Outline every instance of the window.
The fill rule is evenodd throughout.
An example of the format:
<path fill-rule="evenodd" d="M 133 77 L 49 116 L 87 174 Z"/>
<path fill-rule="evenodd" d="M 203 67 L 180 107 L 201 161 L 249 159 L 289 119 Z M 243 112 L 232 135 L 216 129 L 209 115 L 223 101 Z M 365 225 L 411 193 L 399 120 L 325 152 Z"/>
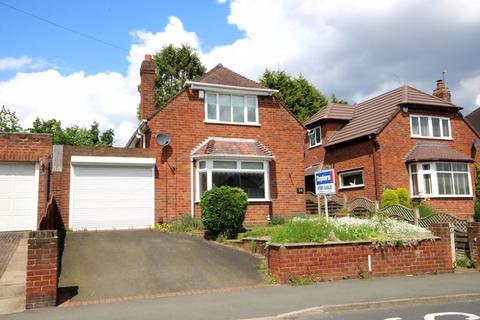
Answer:
<path fill-rule="evenodd" d="M 413 115 L 410 117 L 411 121 L 411 136 L 414 137 L 426 138 L 437 139 L 451 139 L 450 120 L 449 118 L 434 117 L 426 116 L 419 116 Z"/>
<path fill-rule="evenodd" d="M 427 163 L 411 164 L 410 169 L 411 191 L 413 196 L 419 197 L 426 196 L 439 197 L 472 196 L 470 185 L 471 179 L 468 164 L 464 163 L 458 163 L 438 162 L 436 163 Z"/>
<path fill-rule="evenodd" d="M 340 188 L 342 189 L 347 188 L 351 188 L 360 187 L 364 186 L 363 174 L 363 170 L 357 170 L 353 171 L 343 172 L 339 173 L 340 181 Z"/>
<path fill-rule="evenodd" d="M 314 147 L 320 145 L 321 145 L 321 139 L 322 141 L 321 132 L 321 128 L 320 126 L 314 128 L 309 131 L 309 143 L 310 147 Z"/>
<path fill-rule="evenodd" d="M 242 188 L 247 194 L 250 201 L 270 201 L 269 188 L 269 184 L 268 161 L 232 160 L 218 160 L 203 160 L 197 162 L 197 200 L 199 200 L 204 192 L 215 186 L 229 186 Z"/>
<path fill-rule="evenodd" d="M 258 124 L 258 111 L 257 96 L 246 96 L 236 95 L 220 94 L 208 92 L 206 95 L 205 109 L 206 119 L 207 122 L 230 123 L 243 124 Z"/>

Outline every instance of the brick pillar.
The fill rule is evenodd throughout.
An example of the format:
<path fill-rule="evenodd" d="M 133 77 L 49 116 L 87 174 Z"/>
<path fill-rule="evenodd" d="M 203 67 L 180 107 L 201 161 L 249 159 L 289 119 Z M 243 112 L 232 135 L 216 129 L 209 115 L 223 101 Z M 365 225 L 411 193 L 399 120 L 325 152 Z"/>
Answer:
<path fill-rule="evenodd" d="M 468 239 L 469 250 L 470 254 L 470 258 L 474 261 L 477 266 L 480 266 L 480 222 L 470 222 L 467 227 Z"/>
<path fill-rule="evenodd" d="M 41 231 L 33 231 L 29 233 L 28 246 L 26 292 L 26 308 L 28 309 L 55 306 L 57 301 L 57 295 L 58 277 L 57 273 L 58 263 L 58 242 L 57 231 L 53 230 L 45 230 Z"/>
<path fill-rule="evenodd" d="M 454 258 L 452 255 L 452 244 L 450 236 L 450 228 L 449 223 L 439 223 L 435 224 L 430 224 L 429 229 L 433 234 L 441 239 L 442 254 L 445 260 L 445 265 L 451 266 L 453 271 Z"/>
<path fill-rule="evenodd" d="M 145 58 L 141 65 L 140 72 L 141 79 L 140 90 L 141 101 L 140 104 L 140 116 L 141 120 L 147 119 L 156 111 L 155 104 L 155 89 L 156 71 L 156 67 L 151 55 L 145 55 Z"/>

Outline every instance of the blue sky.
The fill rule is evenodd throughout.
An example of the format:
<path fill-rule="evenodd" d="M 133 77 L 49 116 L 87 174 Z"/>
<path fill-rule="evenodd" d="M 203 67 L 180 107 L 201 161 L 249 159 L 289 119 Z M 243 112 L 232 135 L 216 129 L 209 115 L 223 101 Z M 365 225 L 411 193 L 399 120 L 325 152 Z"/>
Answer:
<path fill-rule="evenodd" d="M 407 83 L 429 94 L 446 69 L 446 83 L 452 92 L 452 99 L 467 114 L 480 105 L 480 40 L 480 0 L 436 0 L 434 5 L 428 1 L 406 0 L 248 0 L 162 1 L 53 1 L 0 0 L 17 8 L 123 48 L 119 49 L 90 40 L 0 5 L 0 103 L 15 111 L 27 129 L 35 118 L 57 118 L 65 125 L 88 125 L 94 120 L 99 122 L 102 129 L 113 128 L 116 133 L 116 145 L 122 145 L 137 127 L 136 111 L 138 104 L 139 68 L 144 55 L 154 53 L 166 45 L 188 43 L 197 51 L 203 63 L 210 68 L 220 63 L 256 81 L 266 68 L 284 70 L 293 75 L 302 74 L 327 96 L 333 94 L 354 104 Z"/>
<path fill-rule="evenodd" d="M 2 55 L 14 57 L 26 55 L 45 59 L 65 72 L 82 69 L 88 73 L 109 71 L 126 72 L 127 65 L 126 58 L 132 39 L 129 33 L 135 30 L 160 30 L 167 24 L 169 16 L 176 16 L 182 20 L 186 29 L 195 31 L 201 40 L 203 50 L 209 50 L 216 45 L 230 43 L 243 34 L 234 26 L 227 24 L 228 6 L 220 4 L 214 0 L 195 1 L 72 1 L 46 0 L 42 1 L 1 0 L 5 3 L 61 25 L 95 37 L 125 49 L 120 50 L 69 32 L 4 6 L 0 5 L 0 39 L 8 46 L 2 46 Z M 0 72 L 0 79 L 5 79 L 13 75 L 14 71 Z"/>

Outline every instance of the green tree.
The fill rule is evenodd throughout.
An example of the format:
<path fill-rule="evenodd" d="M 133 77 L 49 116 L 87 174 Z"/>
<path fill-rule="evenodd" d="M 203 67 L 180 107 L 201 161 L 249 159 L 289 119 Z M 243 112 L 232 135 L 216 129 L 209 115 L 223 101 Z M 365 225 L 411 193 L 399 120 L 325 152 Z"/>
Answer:
<path fill-rule="evenodd" d="M 338 99 L 336 95 L 334 93 L 331 95 L 330 102 L 338 104 L 348 104 L 348 102 L 347 101 L 342 99 Z"/>
<path fill-rule="evenodd" d="M 292 77 L 284 71 L 274 71 L 266 69 L 260 79 L 260 83 L 266 87 L 279 90 L 277 96 L 283 103 L 299 120 L 303 122 L 320 110 L 322 108 L 328 104 L 328 99 L 312 84 L 302 75 L 296 77 Z"/>
<path fill-rule="evenodd" d="M 156 73 L 155 90 L 156 108 L 160 107 L 173 96 L 180 92 L 186 80 L 193 80 L 203 75 L 206 70 L 205 66 L 202 64 L 198 56 L 190 46 L 184 43 L 181 47 L 175 47 L 172 45 L 165 46 L 153 57 L 156 65 Z"/>
<path fill-rule="evenodd" d="M 49 133 L 54 135 L 54 144 L 81 146 L 88 146 L 107 147 L 112 146 L 114 138 L 114 133 L 113 129 L 108 129 L 102 133 L 99 128 L 99 125 L 95 120 L 92 124 L 88 130 L 88 128 L 75 125 L 68 127 L 62 129 L 61 121 L 54 119 L 45 120 L 37 118 L 32 125 L 30 132 L 35 133 Z"/>
<path fill-rule="evenodd" d="M 0 132 L 18 132 L 22 130 L 21 125 L 20 127 L 20 122 L 15 112 L 8 109 L 3 105 L 2 106 L 0 110 Z"/>

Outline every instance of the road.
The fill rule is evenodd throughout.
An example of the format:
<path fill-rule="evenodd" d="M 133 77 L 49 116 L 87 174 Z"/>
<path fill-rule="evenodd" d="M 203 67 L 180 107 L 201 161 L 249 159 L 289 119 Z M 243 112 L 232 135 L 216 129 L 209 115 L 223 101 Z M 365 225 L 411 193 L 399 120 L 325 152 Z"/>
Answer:
<path fill-rule="evenodd" d="M 423 320 L 480 320 L 480 300 L 475 301 L 440 304 L 404 306 L 399 308 L 394 308 L 369 310 L 353 311 L 328 314 L 329 313 L 321 313 L 295 318 L 299 320 Z"/>

